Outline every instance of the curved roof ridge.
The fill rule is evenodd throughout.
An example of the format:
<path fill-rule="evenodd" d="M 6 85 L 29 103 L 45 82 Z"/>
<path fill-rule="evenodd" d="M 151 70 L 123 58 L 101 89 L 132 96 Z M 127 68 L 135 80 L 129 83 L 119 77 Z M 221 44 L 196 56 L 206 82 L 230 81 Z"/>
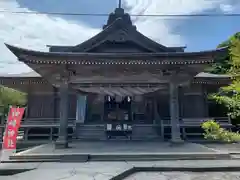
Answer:
<path fill-rule="evenodd" d="M 28 54 L 41 55 L 70 55 L 74 56 L 79 55 L 86 55 L 103 56 L 107 56 L 105 55 L 114 56 L 128 56 L 126 55 L 132 56 L 141 55 L 145 56 L 150 55 L 155 56 L 159 55 L 166 56 L 171 56 L 192 55 L 199 55 L 212 53 L 217 52 L 226 52 L 227 48 L 218 48 L 213 50 L 209 50 L 193 52 L 157 52 L 151 53 L 153 52 L 148 53 L 142 52 L 138 53 L 140 52 L 130 52 L 115 54 L 117 53 L 98 53 L 80 52 L 47 52 L 32 50 L 19 47 L 15 46 L 5 43 L 5 44 L 9 50 L 13 52 L 16 56 L 16 53 L 23 52 Z"/>

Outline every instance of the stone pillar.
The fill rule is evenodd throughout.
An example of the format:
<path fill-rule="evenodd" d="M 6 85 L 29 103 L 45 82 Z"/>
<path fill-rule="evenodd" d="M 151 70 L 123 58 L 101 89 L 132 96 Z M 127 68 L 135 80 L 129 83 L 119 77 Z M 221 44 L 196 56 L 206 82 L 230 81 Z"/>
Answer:
<path fill-rule="evenodd" d="M 60 123 L 59 132 L 59 136 L 56 142 L 56 148 L 67 148 L 68 146 L 68 99 L 69 91 L 68 93 L 69 88 L 68 81 L 64 79 L 60 85 L 59 89 L 60 93 L 60 105 L 59 109 L 60 113 Z"/>
<path fill-rule="evenodd" d="M 178 143 L 182 142 L 180 129 L 179 114 L 179 91 L 179 86 L 177 82 L 173 81 L 171 81 L 170 84 L 170 108 L 171 126 L 171 141 L 174 143 Z"/>

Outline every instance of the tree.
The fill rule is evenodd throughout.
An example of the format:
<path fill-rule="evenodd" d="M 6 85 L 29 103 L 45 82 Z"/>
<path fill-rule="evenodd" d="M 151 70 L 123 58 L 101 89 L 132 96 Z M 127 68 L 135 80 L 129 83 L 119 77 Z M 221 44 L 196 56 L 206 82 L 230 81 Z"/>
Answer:
<path fill-rule="evenodd" d="M 226 68 L 226 72 L 232 77 L 232 82 L 229 86 L 220 88 L 219 92 L 210 96 L 214 99 L 219 103 L 224 105 L 228 108 L 231 118 L 236 119 L 240 117 L 240 33 L 237 33 L 227 41 L 223 43 L 221 43 L 229 46 L 229 51 L 228 60 L 227 62 L 223 61 L 222 60 L 222 65 L 220 69 L 223 70 L 226 65 L 226 64 L 230 64 L 228 68 Z"/>
<path fill-rule="evenodd" d="M 228 54 L 224 57 L 220 57 L 222 58 L 216 60 L 216 63 L 215 63 L 209 68 L 205 71 L 215 74 L 227 74 L 231 68 L 231 59 L 230 54 Z M 237 32 L 227 40 L 218 45 L 218 47 L 216 48 L 229 47 L 230 49 L 231 52 L 231 48 L 235 40 L 240 40 L 240 32 Z"/>
<path fill-rule="evenodd" d="M 0 113 L 5 116 L 7 115 L 8 111 L 10 105 L 15 106 L 22 106 L 26 104 L 26 95 L 23 93 L 13 89 L 2 86 L 0 86 Z"/>

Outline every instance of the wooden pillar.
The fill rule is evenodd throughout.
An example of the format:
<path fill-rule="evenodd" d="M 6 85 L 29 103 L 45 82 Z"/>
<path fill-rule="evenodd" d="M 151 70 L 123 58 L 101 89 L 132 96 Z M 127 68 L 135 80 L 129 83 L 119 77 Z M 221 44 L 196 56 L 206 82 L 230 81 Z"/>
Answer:
<path fill-rule="evenodd" d="M 171 81 L 170 84 L 170 109 L 171 127 L 171 142 L 176 143 L 182 142 L 180 129 L 179 112 L 179 86 L 177 82 L 173 81 Z"/>
<path fill-rule="evenodd" d="M 26 111 L 25 114 L 24 119 L 30 118 L 31 116 L 31 110 L 32 104 L 31 103 L 32 97 L 32 93 L 31 88 L 32 87 L 28 86 L 27 93 L 27 107 L 25 108 L 28 108 L 24 111 Z"/>
<path fill-rule="evenodd" d="M 155 125 L 159 123 L 159 119 L 158 110 L 158 106 L 157 99 L 153 99 L 154 113 L 154 120 L 153 124 Z"/>
<path fill-rule="evenodd" d="M 54 115 L 53 117 L 55 122 L 58 118 L 57 111 L 58 103 L 57 105 L 58 101 L 58 98 L 57 100 L 58 96 L 58 91 L 56 87 L 53 88 L 54 94 L 54 103 L 53 104 L 54 108 L 53 106 Z"/>
<path fill-rule="evenodd" d="M 104 108 L 105 103 L 105 99 L 103 95 L 100 95 L 101 111 L 101 122 L 104 123 L 105 121 L 104 112 L 104 110 L 105 106 Z"/>
<path fill-rule="evenodd" d="M 59 107 L 60 113 L 60 121 L 59 134 L 58 138 L 56 142 L 56 148 L 67 148 L 68 146 L 68 97 L 69 91 L 68 93 L 69 87 L 69 85 L 67 80 L 63 80 L 61 84 L 60 85 L 59 89 L 60 93 L 60 109 Z"/>
<path fill-rule="evenodd" d="M 205 116 L 205 117 L 209 117 L 209 113 L 208 100 L 208 95 L 206 87 L 202 85 L 203 89 L 204 102 Z"/>
<path fill-rule="evenodd" d="M 179 96 L 179 101 L 178 99 L 179 103 L 179 115 L 180 119 L 184 117 L 184 96 L 183 87 L 180 86 L 179 89 L 179 94 L 178 92 Z"/>

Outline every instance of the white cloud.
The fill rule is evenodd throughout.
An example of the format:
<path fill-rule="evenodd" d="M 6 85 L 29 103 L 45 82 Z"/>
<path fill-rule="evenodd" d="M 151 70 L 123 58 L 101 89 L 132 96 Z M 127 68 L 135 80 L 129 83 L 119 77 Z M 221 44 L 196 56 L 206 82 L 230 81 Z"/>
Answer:
<path fill-rule="evenodd" d="M 220 7 L 221 10 L 226 13 L 231 12 L 234 10 L 234 6 L 229 4 L 221 4 Z"/>
<path fill-rule="evenodd" d="M 126 6 L 131 9 L 130 12 L 132 14 L 163 14 L 161 15 L 168 14 L 185 14 L 187 15 L 199 13 L 203 11 L 215 9 L 219 9 L 219 4 L 226 3 L 230 0 L 125 0 Z M 168 23 L 171 18 L 153 17 L 148 17 L 144 18 L 139 18 L 136 23 L 138 29 L 146 35 L 153 38 L 159 42 L 165 45 L 174 46 L 180 45 L 185 45 L 184 37 L 182 37 L 178 34 L 172 32 L 173 28 L 173 24 Z M 177 25 L 178 23 L 175 18 L 174 24 Z"/>
<path fill-rule="evenodd" d="M 15 63 L 13 64 L 8 64 L 0 63 L 1 73 L 18 73 L 31 70 L 28 67 L 22 64 L 15 64 L 17 62 L 16 57 L 5 47 L 4 43 L 8 43 L 21 46 L 22 47 L 34 49 L 39 50 L 47 50 L 46 44 L 61 45 L 73 45 L 83 41 L 91 37 L 101 30 L 99 29 L 94 29 L 87 26 L 83 24 L 77 24 L 73 22 L 67 21 L 61 18 L 46 16 L 48 15 L 33 15 L 35 14 L 27 15 L 4 13 L 0 13 L 0 41 L 1 57 L 0 62 L 2 61 L 11 63 Z M 9 11 L 30 11 L 25 8 L 20 9 L 18 5 L 15 0 L 0 0 L 0 8 Z"/>
<path fill-rule="evenodd" d="M 15 56 L 9 52 L 3 43 L 5 42 L 23 47 L 40 50 L 46 50 L 46 44 L 69 45 L 77 44 L 89 38 L 101 30 L 99 29 L 94 29 L 82 23 L 73 22 L 60 18 L 43 15 L 27 15 L 4 13 L 0 13 L 0 41 L 1 57 L 0 61 L 16 62 Z M 129 7 L 131 14 L 188 14 L 197 13 L 206 10 L 217 8 L 224 10 L 219 6 L 222 4 L 227 4 L 228 0 L 125 0 L 125 5 Z M 185 45 L 184 38 L 179 35 L 172 32 L 172 24 L 170 24 L 165 20 L 156 16 L 155 18 L 142 18 L 136 19 L 136 24 L 139 30 L 148 36 L 153 38 L 161 43 L 165 45 Z M 30 11 L 26 8 L 20 8 L 16 0 L 0 0 L 0 9 L 10 11 Z M 24 65 L 16 64 L 12 65 L 0 63 L 1 73 L 7 72 L 16 73 L 24 72 L 30 70 Z"/>
<path fill-rule="evenodd" d="M 240 9 L 240 1 L 238 0 L 228 0 L 228 1 L 219 5 L 220 10 L 224 12 L 225 13 L 238 13 Z"/>

